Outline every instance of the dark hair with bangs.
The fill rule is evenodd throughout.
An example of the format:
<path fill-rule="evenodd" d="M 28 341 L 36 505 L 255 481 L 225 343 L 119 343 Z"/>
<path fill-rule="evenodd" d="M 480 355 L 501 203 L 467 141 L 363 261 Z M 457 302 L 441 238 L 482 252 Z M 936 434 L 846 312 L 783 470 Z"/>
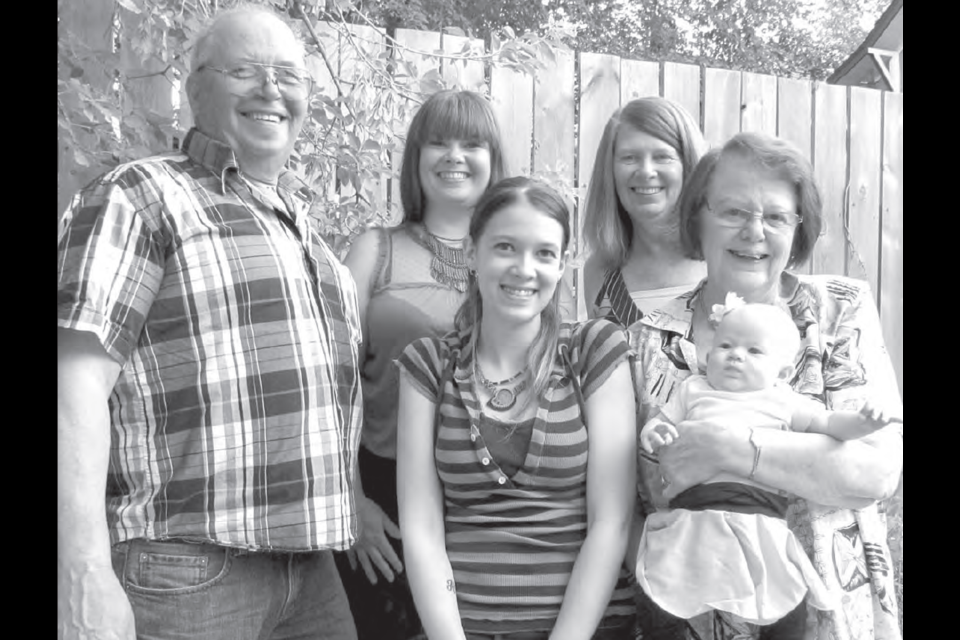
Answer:
<path fill-rule="evenodd" d="M 475 92 L 446 90 L 433 94 L 420 108 L 411 122 L 407 135 L 400 176 L 400 189 L 404 221 L 419 222 L 423 219 L 425 204 L 419 172 L 420 155 L 423 145 L 433 139 L 452 140 L 472 140 L 485 143 L 490 150 L 491 168 L 490 185 L 494 184 L 506 176 L 500 138 L 499 127 L 491 107 L 484 97 Z"/>
<path fill-rule="evenodd" d="M 589 251 L 599 257 L 608 268 L 619 268 L 628 258 L 631 251 L 634 231 L 632 221 L 618 198 L 614 175 L 614 154 L 617 137 L 622 127 L 626 125 L 656 138 L 671 146 L 680 157 L 683 171 L 683 191 L 686 187 L 694 168 L 708 147 L 695 119 L 680 105 L 667 99 L 658 97 L 646 97 L 630 101 L 611 116 L 607 123 L 599 144 L 586 198 L 584 236 Z"/>
<path fill-rule="evenodd" d="M 720 150 L 712 150 L 701 159 L 681 196 L 680 204 L 681 244 L 687 256 L 693 259 L 703 260 L 703 254 L 700 239 L 700 215 L 706 204 L 706 196 L 711 178 L 720 162 L 729 157 L 736 157 L 752 162 L 759 171 L 770 171 L 793 186 L 797 197 L 797 213 L 802 219 L 796 229 L 787 268 L 794 268 L 803 263 L 811 256 L 822 227 L 822 200 L 814 178 L 811 164 L 795 145 L 781 138 L 760 133 L 745 132 L 733 136 Z"/>
<path fill-rule="evenodd" d="M 558 222 L 564 231 L 561 252 L 567 251 L 571 237 L 570 210 L 563 198 L 549 185 L 524 176 L 519 176 L 499 181 L 489 188 L 480 199 L 471 218 L 469 233 L 472 242 L 476 244 L 482 236 L 489 221 L 499 212 L 516 203 L 528 203 L 535 209 Z M 541 313 L 541 327 L 527 354 L 528 367 L 534 372 L 533 390 L 537 396 L 544 392 L 554 365 L 560 325 L 560 287 L 559 282 L 551 300 Z M 482 300 L 476 276 L 471 273 L 467 297 L 456 314 L 455 325 L 458 330 L 463 330 L 471 326 L 478 327 L 482 319 Z M 479 335 L 475 330 L 473 340 Z"/>

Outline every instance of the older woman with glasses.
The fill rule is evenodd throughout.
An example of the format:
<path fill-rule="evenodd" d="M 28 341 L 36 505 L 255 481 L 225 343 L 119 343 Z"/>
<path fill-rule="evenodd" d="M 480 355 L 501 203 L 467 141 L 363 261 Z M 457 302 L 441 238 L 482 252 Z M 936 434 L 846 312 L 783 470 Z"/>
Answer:
<path fill-rule="evenodd" d="M 787 270 L 803 263 L 811 254 L 821 228 L 821 202 L 809 163 L 796 148 L 781 139 L 744 132 L 701 158 L 680 200 L 681 242 L 689 257 L 705 261 L 708 275 L 696 288 L 644 317 L 629 328 L 631 344 L 637 349 L 639 428 L 666 403 L 685 378 L 703 371 L 714 333 L 710 312 L 733 292 L 748 302 L 774 305 L 789 313 L 802 338 L 789 386 L 829 409 L 857 409 L 870 400 L 902 416 L 902 404 L 893 369 L 883 343 L 878 314 L 866 283 L 839 276 L 800 276 Z M 692 488 L 722 474 L 750 480 L 775 489 L 771 497 L 789 497 L 784 517 L 839 606 L 831 611 L 809 610 L 802 601 L 793 613 L 795 637 L 824 637 L 901 639 L 884 516 L 877 503 L 895 492 L 902 474 L 902 424 L 888 426 L 865 438 L 844 442 L 819 434 L 685 421 L 678 426 L 679 439 L 659 449 L 659 465 L 642 457 L 638 483 L 639 499 L 633 539 L 628 552 L 629 566 L 635 566 L 640 534 L 645 516 Z M 674 617 L 640 591 L 638 616 L 645 640 L 669 638 L 772 638 L 769 627 L 749 625 L 715 609 L 688 619 Z M 737 511 L 737 504 L 724 504 L 715 508 Z"/>

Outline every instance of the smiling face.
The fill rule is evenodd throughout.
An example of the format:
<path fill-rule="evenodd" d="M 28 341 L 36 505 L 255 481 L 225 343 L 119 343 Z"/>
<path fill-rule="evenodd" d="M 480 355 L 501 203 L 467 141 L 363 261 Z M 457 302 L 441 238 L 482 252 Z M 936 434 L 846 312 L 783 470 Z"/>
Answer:
<path fill-rule="evenodd" d="M 778 297 L 780 277 L 788 264 L 796 228 L 788 228 L 776 234 L 765 228 L 758 217 L 739 228 L 722 226 L 705 205 L 699 215 L 700 241 L 704 258 L 707 264 L 708 284 L 716 291 L 733 291 L 749 302 L 772 302 Z M 775 173 L 739 156 L 732 155 L 721 158 L 711 177 L 706 193 L 706 200 L 714 212 L 733 207 L 756 212 L 797 212 L 796 188 Z"/>
<path fill-rule="evenodd" d="M 653 219 L 662 218 L 672 215 L 682 190 L 683 178 L 683 167 L 681 159 L 676 150 L 667 143 L 625 123 L 620 129 L 615 140 L 613 162 L 616 191 L 621 204 L 633 220 Z"/>
<path fill-rule="evenodd" d="M 236 155 L 242 171 L 262 180 L 273 180 L 289 157 L 308 111 L 308 98 L 294 100 L 283 97 L 274 82 L 239 83 L 233 78 L 205 67 L 230 69 L 247 62 L 304 68 L 303 52 L 292 32 L 284 23 L 266 11 L 233 13 L 215 24 L 198 65 L 188 79 L 188 95 L 197 126 L 203 133 L 230 146 Z"/>
<path fill-rule="evenodd" d="M 420 150 L 419 167 L 421 187 L 427 208 L 450 206 L 473 208 L 490 183 L 491 175 L 491 154 L 488 144 L 475 140 L 465 140 L 432 138 L 426 141 Z"/>
<path fill-rule="evenodd" d="M 782 321 L 771 321 L 769 314 L 754 312 L 747 308 L 734 310 L 725 316 L 714 334 L 712 347 L 707 357 L 706 377 L 714 389 L 733 392 L 756 391 L 772 387 L 778 379 L 786 377 L 792 370 L 792 357 L 786 344 L 796 344 L 796 338 L 784 335 Z M 783 313 L 779 310 L 771 308 L 771 312 Z"/>
<path fill-rule="evenodd" d="M 532 321 L 538 322 L 542 311 L 552 301 L 568 257 L 564 249 L 564 229 L 560 222 L 522 198 L 492 214 L 476 241 L 468 238 L 466 252 L 468 265 L 476 271 L 476 277 L 482 301 L 484 321 L 492 320 L 509 324 L 520 324 Z"/>

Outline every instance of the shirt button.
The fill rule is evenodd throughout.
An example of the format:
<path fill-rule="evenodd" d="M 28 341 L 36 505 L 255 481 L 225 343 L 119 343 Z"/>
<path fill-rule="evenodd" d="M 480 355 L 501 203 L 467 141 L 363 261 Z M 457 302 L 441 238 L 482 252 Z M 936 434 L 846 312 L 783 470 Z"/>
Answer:
<path fill-rule="evenodd" d="M 506 478 L 502 476 L 499 478 L 498 479 L 498 483 L 502 485 L 505 484 L 506 480 Z"/>
<path fill-rule="evenodd" d="M 488 457 L 484 457 L 482 460 L 482 464 L 484 465 L 488 465 L 490 463 L 490 459 Z"/>

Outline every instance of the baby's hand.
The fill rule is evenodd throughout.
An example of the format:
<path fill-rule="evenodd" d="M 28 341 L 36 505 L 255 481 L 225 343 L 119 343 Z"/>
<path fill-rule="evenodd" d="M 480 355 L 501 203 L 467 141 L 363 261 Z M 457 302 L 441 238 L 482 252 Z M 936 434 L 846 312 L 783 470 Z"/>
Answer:
<path fill-rule="evenodd" d="M 641 431 L 641 443 L 644 449 L 649 453 L 653 453 L 661 447 L 671 444 L 679 435 L 674 425 L 658 420 L 648 422 Z"/>
<path fill-rule="evenodd" d="M 859 412 L 865 423 L 874 430 L 878 430 L 893 422 L 903 423 L 903 416 L 897 416 L 889 413 L 882 408 L 874 406 L 869 400 L 861 408 Z"/>

